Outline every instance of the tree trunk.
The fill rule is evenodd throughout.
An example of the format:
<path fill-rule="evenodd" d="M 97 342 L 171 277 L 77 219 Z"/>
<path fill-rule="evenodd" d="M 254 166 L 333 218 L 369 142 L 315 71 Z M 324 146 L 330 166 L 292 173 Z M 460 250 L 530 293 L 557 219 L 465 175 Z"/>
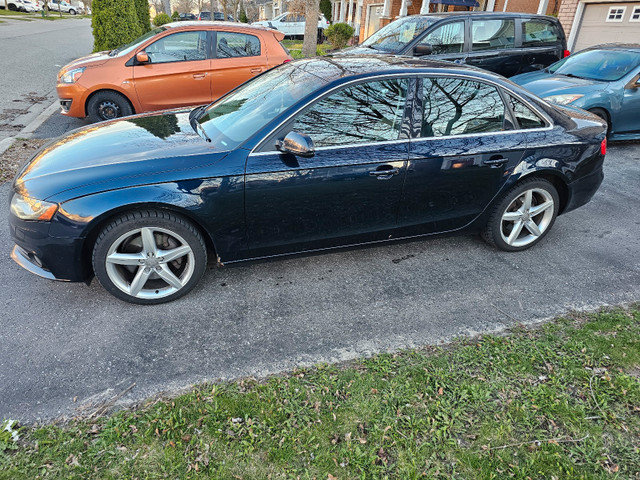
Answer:
<path fill-rule="evenodd" d="M 171 8 L 171 4 L 170 0 L 163 0 L 163 4 L 165 11 L 170 17 L 172 13 Z"/>
<path fill-rule="evenodd" d="M 305 57 L 312 57 L 316 55 L 317 42 L 318 38 L 318 27 L 319 5 L 319 0 L 305 0 L 305 30 L 302 51 L 302 55 Z"/>

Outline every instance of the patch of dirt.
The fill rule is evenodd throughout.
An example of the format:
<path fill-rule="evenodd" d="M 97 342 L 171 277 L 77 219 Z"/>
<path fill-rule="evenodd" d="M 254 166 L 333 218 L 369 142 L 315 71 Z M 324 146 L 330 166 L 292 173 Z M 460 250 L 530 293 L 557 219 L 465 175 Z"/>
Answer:
<path fill-rule="evenodd" d="M 39 148 L 43 146 L 49 140 L 39 139 L 31 139 L 27 140 L 18 140 L 6 151 L 0 157 L 0 183 L 13 179 L 19 168 L 35 154 Z"/>

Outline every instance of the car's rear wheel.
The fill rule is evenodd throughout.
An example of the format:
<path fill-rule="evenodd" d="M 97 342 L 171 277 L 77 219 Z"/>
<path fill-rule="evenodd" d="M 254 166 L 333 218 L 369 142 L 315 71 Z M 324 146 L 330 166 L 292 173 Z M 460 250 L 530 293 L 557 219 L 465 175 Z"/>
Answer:
<path fill-rule="evenodd" d="M 69 12 L 71 15 L 76 15 L 76 11 L 74 9 L 70 9 Z"/>
<path fill-rule="evenodd" d="M 506 193 L 496 205 L 482 234 L 483 238 L 491 245 L 506 251 L 518 251 L 526 249 L 536 244 L 548 233 L 556 219 L 559 207 L 559 195 L 553 184 L 545 179 L 536 178 L 522 181 Z"/>
<path fill-rule="evenodd" d="M 110 120 L 120 117 L 133 114 L 133 110 L 126 97 L 119 93 L 114 91 L 99 91 L 90 98 L 87 104 L 87 113 L 91 122 L 96 122 Z"/>
<path fill-rule="evenodd" d="M 205 271 L 207 259 L 206 245 L 198 229 L 187 220 L 170 212 L 155 210 L 130 212 L 117 218 L 102 229 L 94 245 L 92 262 L 95 274 L 101 285 L 113 295 L 128 302 L 140 304 L 157 304 L 174 300 L 188 293 L 197 283 Z"/>

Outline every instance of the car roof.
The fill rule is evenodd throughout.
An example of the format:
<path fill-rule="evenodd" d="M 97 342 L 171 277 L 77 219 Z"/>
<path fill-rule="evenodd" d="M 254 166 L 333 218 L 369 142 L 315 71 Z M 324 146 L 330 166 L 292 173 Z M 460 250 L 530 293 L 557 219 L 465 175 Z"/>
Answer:
<path fill-rule="evenodd" d="M 264 32 L 266 31 L 270 32 L 273 30 L 260 25 L 252 25 L 235 22 L 213 21 L 181 21 L 165 24 L 162 27 L 172 28 L 207 27 L 229 27 L 241 30 L 250 31 L 260 31 Z"/>
<path fill-rule="evenodd" d="M 443 19 L 452 17 L 465 15 L 476 16 L 486 16 L 490 17 L 493 16 L 507 18 L 518 18 L 522 17 L 531 18 L 539 18 L 548 20 L 557 21 L 557 18 L 543 15 L 513 12 L 498 12 L 476 11 L 452 11 L 450 12 L 444 12 L 414 15 L 418 17 L 433 18 L 439 18 Z"/>
<path fill-rule="evenodd" d="M 603 44 L 591 46 L 583 50 L 625 50 L 640 51 L 640 44 L 634 44 L 612 43 L 606 43 L 608 44 Z"/>
<path fill-rule="evenodd" d="M 344 78 L 359 76 L 369 76 L 377 74 L 430 73 L 445 72 L 451 74 L 471 75 L 480 78 L 490 79 L 505 82 L 504 78 L 489 71 L 468 65 L 464 65 L 442 60 L 424 59 L 410 56 L 390 55 L 382 55 L 370 56 L 366 55 L 338 56 L 327 56 L 298 60 L 292 63 L 300 65 L 305 64 L 308 68 L 323 74 L 327 75 L 326 81 L 331 82 Z"/>

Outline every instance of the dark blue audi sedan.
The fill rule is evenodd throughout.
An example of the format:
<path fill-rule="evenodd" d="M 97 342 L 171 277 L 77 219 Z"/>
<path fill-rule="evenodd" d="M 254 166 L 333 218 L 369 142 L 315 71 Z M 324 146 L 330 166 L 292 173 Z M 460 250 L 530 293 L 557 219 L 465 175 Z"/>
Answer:
<path fill-rule="evenodd" d="M 541 241 L 559 215 L 587 203 L 600 185 L 606 145 L 604 124 L 599 118 L 581 110 L 552 106 L 499 76 L 473 68 L 441 62 L 389 57 L 325 57 L 289 63 L 260 75 L 209 106 L 187 111 L 129 117 L 80 129 L 45 146 L 17 175 L 11 200 L 10 226 L 15 245 L 11 255 L 20 266 L 38 275 L 57 280 L 88 281 L 95 275 L 106 289 L 120 299 L 145 305 L 173 300 L 190 291 L 203 275 L 208 258 L 224 263 L 447 232 L 479 232 L 489 244 L 507 251 L 523 250 Z"/>

